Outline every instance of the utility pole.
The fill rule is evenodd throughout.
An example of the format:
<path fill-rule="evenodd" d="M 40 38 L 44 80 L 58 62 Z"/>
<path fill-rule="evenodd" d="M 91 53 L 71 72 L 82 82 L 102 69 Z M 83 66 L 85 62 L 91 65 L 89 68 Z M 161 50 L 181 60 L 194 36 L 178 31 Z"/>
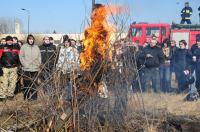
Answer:
<path fill-rule="evenodd" d="M 21 10 L 25 11 L 27 13 L 28 17 L 28 23 L 27 21 L 28 29 L 28 34 L 31 32 L 29 31 L 30 25 L 30 11 L 24 8 L 21 8 Z"/>
<path fill-rule="evenodd" d="M 92 0 L 92 12 L 94 10 L 95 2 L 95 0 Z"/>

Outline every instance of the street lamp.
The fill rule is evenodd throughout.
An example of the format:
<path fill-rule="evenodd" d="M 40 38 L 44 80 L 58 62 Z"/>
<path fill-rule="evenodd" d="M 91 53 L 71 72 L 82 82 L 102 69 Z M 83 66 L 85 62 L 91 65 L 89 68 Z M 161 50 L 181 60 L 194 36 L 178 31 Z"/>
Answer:
<path fill-rule="evenodd" d="M 92 12 L 94 10 L 95 2 L 95 0 L 92 0 Z"/>
<path fill-rule="evenodd" d="M 27 13 L 28 17 L 28 33 L 29 35 L 29 30 L 30 18 L 30 11 L 24 8 L 21 8 L 21 10 L 25 11 Z"/>

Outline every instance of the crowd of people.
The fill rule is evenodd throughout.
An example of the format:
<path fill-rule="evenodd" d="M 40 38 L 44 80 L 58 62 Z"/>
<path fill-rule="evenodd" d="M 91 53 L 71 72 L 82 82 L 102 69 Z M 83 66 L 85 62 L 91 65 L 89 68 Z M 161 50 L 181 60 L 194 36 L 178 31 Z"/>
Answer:
<path fill-rule="evenodd" d="M 144 91 L 149 91 L 150 88 L 152 88 L 154 92 L 171 92 L 175 91 L 172 83 L 172 78 L 176 80 L 178 85 L 176 88 L 176 92 L 180 93 L 193 90 L 192 91 L 200 94 L 200 57 L 200 39 L 198 36 L 195 44 L 189 49 L 189 46 L 185 40 L 180 40 L 177 45 L 175 40 L 170 40 L 166 39 L 161 43 L 158 42 L 156 37 L 157 36 L 153 35 L 150 42 L 146 42 L 143 46 L 138 46 L 137 44 L 133 44 L 137 47 L 136 54 L 136 59 L 138 71 L 138 74 L 140 78 L 139 80 L 141 84 L 141 89 Z M 135 88 L 138 86 L 138 82 L 133 84 Z M 174 77 L 175 74 L 175 79 Z"/>
<path fill-rule="evenodd" d="M 149 38 L 143 45 L 133 42 L 129 42 L 126 40 L 122 40 L 128 42 L 122 42 L 122 44 L 117 46 L 116 51 L 117 56 L 125 54 L 127 45 L 132 45 L 134 48 L 133 52 L 128 54 L 133 58 L 132 60 L 136 60 L 138 74 L 135 78 L 133 82 L 132 86 L 134 90 L 142 90 L 143 92 L 147 92 L 152 91 L 158 93 L 162 92 L 167 93 L 171 92 L 180 93 L 189 93 L 199 95 L 200 93 L 200 64 L 200 38 L 198 35 L 196 39 L 196 44 L 193 44 L 191 48 L 185 40 L 180 40 L 178 43 L 174 40 L 165 39 L 162 43 L 158 43 L 158 39 L 154 34 L 149 41 Z M 123 66 L 123 63 L 119 63 L 117 64 Z"/>
<path fill-rule="evenodd" d="M 54 45 L 54 41 L 52 37 L 44 36 L 42 45 L 35 44 L 35 39 L 33 35 L 28 35 L 25 45 L 15 37 L 8 36 L 1 39 L 0 50 L 0 100 L 13 99 L 15 92 L 20 86 L 24 95 L 24 100 L 37 100 L 37 87 L 36 83 L 43 82 L 52 75 L 53 72 L 57 71 L 62 75 L 70 73 L 72 71 L 80 72 L 80 54 L 83 48 L 82 44 L 79 43 L 65 35 L 63 36 L 62 41 L 57 47 Z M 197 42 L 189 49 L 186 41 L 184 40 L 179 41 L 177 45 L 175 40 L 165 40 L 161 43 L 158 42 L 157 38 L 154 34 L 151 39 L 141 46 L 136 43 L 133 43 L 129 41 L 122 40 L 116 44 L 114 44 L 113 61 L 111 61 L 117 65 L 114 66 L 120 67 L 124 67 L 123 61 L 120 57 L 124 54 L 127 47 L 134 47 L 134 51 L 130 54 L 125 55 L 132 57 L 136 61 L 139 80 L 136 78 L 133 84 L 133 88 L 139 89 L 146 92 L 152 89 L 155 92 L 170 92 L 175 91 L 171 84 L 174 74 L 178 84 L 176 92 L 181 93 L 185 91 L 196 90 L 200 95 L 200 37 L 197 37 Z M 122 74 L 119 67 L 119 72 Z"/>
<path fill-rule="evenodd" d="M 67 35 L 63 35 L 62 42 L 57 48 L 54 44 L 54 41 L 52 37 L 44 36 L 42 45 L 35 44 L 35 37 L 32 35 L 28 35 L 26 42 L 28 43 L 24 44 L 15 37 L 8 36 L 1 39 L 0 50 L 0 100 L 13 99 L 15 93 L 20 87 L 24 94 L 24 100 L 37 100 L 37 87 L 36 83 L 43 81 L 49 77 L 55 71 L 59 71 L 63 74 L 66 74 L 73 70 L 79 70 L 79 55 L 81 48 L 80 44 L 77 44 L 76 40 L 70 39 Z"/>

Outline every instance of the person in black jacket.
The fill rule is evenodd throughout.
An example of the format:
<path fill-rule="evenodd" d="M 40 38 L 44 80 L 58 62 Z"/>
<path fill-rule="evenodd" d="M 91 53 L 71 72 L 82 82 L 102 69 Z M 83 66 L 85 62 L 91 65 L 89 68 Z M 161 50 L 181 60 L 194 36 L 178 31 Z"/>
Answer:
<path fill-rule="evenodd" d="M 51 43 L 50 42 L 49 37 L 45 36 L 43 39 L 43 44 L 40 46 L 39 46 L 41 54 L 42 61 L 42 65 L 41 67 L 42 73 L 40 77 L 41 77 L 42 81 L 49 80 L 52 76 L 53 71 L 55 71 L 55 67 L 56 55 L 57 57 L 56 52 L 56 46 Z M 48 84 L 44 86 L 44 91 L 47 92 L 51 90 L 49 86 L 48 85 Z"/>
<path fill-rule="evenodd" d="M 53 70 L 55 65 L 53 64 L 55 64 L 56 52 L 56 46 L 51 43 L 50 42 L 49 37 L 45 36 L 43 39 L 43 44 L 40 46 L 39 46 L 41 54 L 43 67 L 45 71 L 49 72 L 53 72 L 51 71 Z"/>
<path fill-rule="evenodd" d="M 189 2 L 186 2 L 185 5 L 186 6 L 182 9 L 181 14 L 182 19 L 181 20 L 181 24 L 184 24 L 186 21 L 187 24 L 191 24 L 191 18 L 190 18 L 193 12 L 191 7 L 189 6 Z"/>
<path fill-rule="evenodd" d="M 14 45 L 13 42 L 13 38 L 11 36 L 7 36 L 6 39 L 6 44 L 2 46 L 1 46 L 0 50 L 0 54 L 1 58 L 0 57 L 0 62 L 3 69 L 3 73 L 1 87 L 3 88 L 0 92 L 1 99 L 2 98 L 8 98 L 12 99 L 14 97 L 14 93 L 16 86 L 17 79 L 18 77 L 17 72 L 19 64 L 20 64 L 19 59 L 19 55 L 20 47 L 17 46 L 19 45 Z"/>
<path fill-rule="evenodd" d="M 193 61 L 195 62 L 195 66 L 196 80 L 196 87 L 199 94 L 200 96 L 200 39 L 198 39 L 196 45 L 197 47 L 194 49 L 193 54 Z"/>
<path fill-rule="evenodd" d="M 187 77 L 190 73 L 191 75 L 192 66 L 191 68 L 192 64 L 192 54 L 190 50 L 186 49 L 187 42 L 185 40 L 181 40 L 180 42 L 179 40 L 179 44 L 180 48 L 176 50 L 173 56 L 172 55 L 172 60 L 177 60 L 175 61 L 174 62 L 174 68 L 177 80 L 178 80 L 178 89 L 179 91 L 177 92 L 182 92 L 188 88 L 190 86 L 187 83 Z"/>
<path fill-rule="evenodd" d="M 159 69 L 160 65 L 164 63 L 164 56 L 162 50 L 157 45 L 156 47 L 157 42 L 153 37 L 151 41 L 151 42 L 144 50 L 142 55 L 140 55 L 140 58 L 145 60 L 144 64 L 145 66 L 145 81 L 144 88 L 146 92 L 150 87 L 151 81 L 154 92 L 159 92 L 160 90 L 160 76 Z"/>

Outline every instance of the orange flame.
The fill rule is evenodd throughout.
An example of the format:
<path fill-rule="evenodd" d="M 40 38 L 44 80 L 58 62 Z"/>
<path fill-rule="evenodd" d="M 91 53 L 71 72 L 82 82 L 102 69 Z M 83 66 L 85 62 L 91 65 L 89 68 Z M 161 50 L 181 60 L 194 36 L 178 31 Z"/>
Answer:
<path fill-rule="evenodd" d="M 92 13 L 91 20 L 91 25 L 85 31 L 85 38 L 83 42 L 84 44 L 84 51 L 81 53 L 80 58 L 81 62 L 80 66 L 81 70 L 88 70 L 94 62 L 95 61 L 100 61 L 106 59 L 107 60 L 111 60 L 112 56 L 111 46 L 110 39 L 112 28 L 108 25 L 107 18 L 110 15 L 109 11 L 113 9 L 105 6 L 101 6 L 99 7 L 94 9 Z M 116 11 L 116 8 L 112 8 L 115 9 Z"/>

